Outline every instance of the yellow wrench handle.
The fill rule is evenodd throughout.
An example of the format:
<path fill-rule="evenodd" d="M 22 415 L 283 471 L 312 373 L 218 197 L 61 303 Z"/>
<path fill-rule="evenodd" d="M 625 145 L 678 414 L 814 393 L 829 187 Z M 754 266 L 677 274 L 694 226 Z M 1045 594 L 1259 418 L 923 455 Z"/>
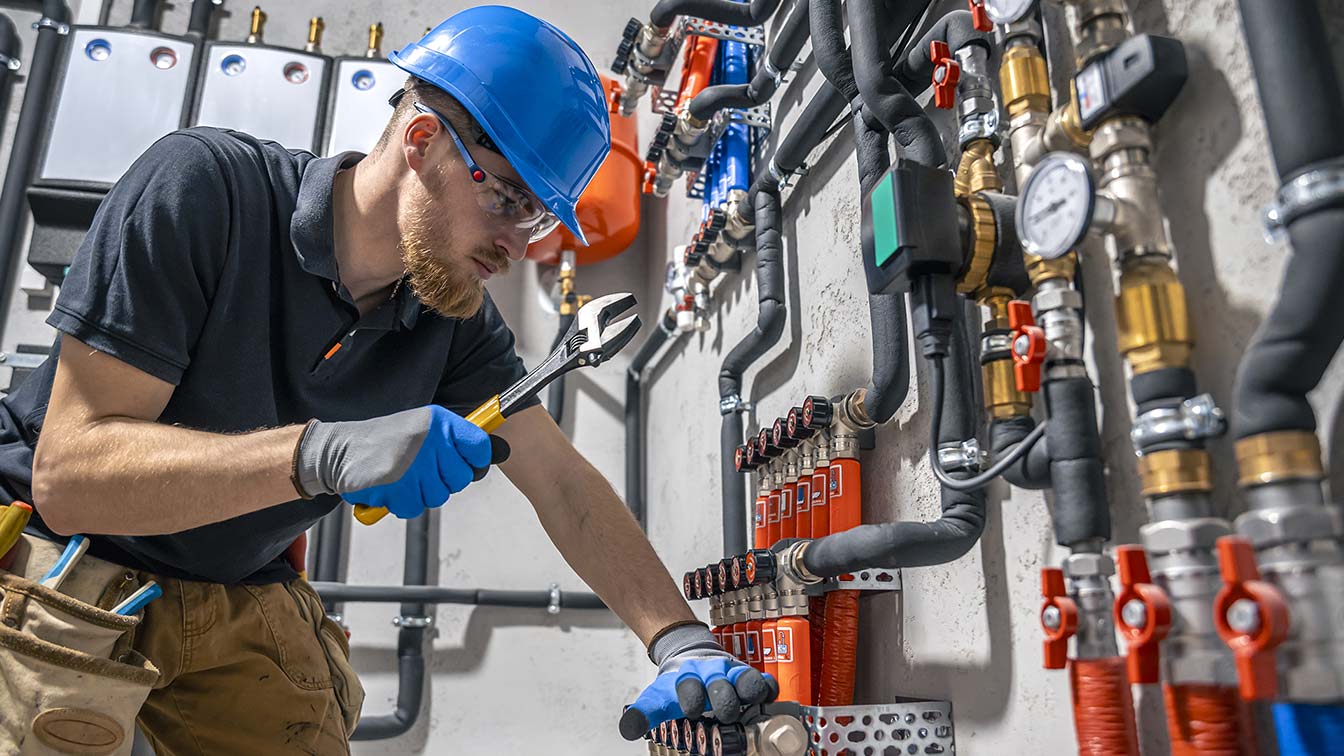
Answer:
<path fill-rule="evenodd" d="M 500 397 L 496 395 L 464 418 L 487 433 L 493 433 L 504 421 L 500 403 Z M 377 507 L 361 504 L 356 504 L 353 509 L 353 514 L 356 519 L 365 525 L 374 525 L 390 512 L 384 507 Z"/>

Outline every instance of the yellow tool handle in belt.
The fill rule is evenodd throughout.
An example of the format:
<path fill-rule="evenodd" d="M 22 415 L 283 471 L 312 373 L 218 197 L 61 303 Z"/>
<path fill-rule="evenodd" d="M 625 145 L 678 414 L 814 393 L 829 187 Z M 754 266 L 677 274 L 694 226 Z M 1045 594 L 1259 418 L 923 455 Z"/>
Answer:
<path fill-rule="evenodd" d="M 505 420 L 500 403 L 500 397 L 497 395 L 473 411 L 465 419 L 483 430 L 488 434 L 497 429 Z M 357 520 L 366 525 L 374 525 L 389 513 L 385 507 L 377 507 L 361 504 L 355 504 L 353 514 Z"/>

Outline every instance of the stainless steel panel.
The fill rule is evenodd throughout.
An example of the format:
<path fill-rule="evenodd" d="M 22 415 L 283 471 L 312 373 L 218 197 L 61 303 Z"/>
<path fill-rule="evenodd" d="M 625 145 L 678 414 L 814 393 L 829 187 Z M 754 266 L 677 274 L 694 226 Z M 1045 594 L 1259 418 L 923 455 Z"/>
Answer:
<path fill-rule="evenodd" d="M 332 155 L 351 150 L 367 153 L 374 146 L 384 130 L 392 111 L 386 100 L 408 79 L 406 73 L 387 61 L 376 59 L 345 59 L 337 61 L 330 95 L 333 99 L 325 155 Z"/>
<path fill-rule="evenodd" d="M 46 154 L 38 174 L 38 179 L 115 183 L 134 160 L 158 138 L 181 127 L 196 47 L 186 41 L 123 30 L 99 28 L 76 28 L 73 32 Z"/>
<path fill-rule="evenodd" d="M 275 141 L 288 148 L 315 151 L 318 147 L 317 118 L 323 103 L 323 87 L 329 59 L 297 51 L 240 44 L 216 44 L 209 46 L 195 120 L 195 124 L 235 129 L 256 137 Z"/>

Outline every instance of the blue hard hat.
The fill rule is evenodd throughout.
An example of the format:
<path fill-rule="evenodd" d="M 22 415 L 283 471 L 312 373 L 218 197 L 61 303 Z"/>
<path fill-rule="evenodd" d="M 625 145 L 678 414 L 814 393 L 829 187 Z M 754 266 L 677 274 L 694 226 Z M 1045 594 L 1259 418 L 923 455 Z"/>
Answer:
<path fill-rule="evenodd" d="M 596 69 L 575 42 L 555 26 L 511 7 L 483 6 L 461 11 L 439 24 L 420 40 L 390 54 L 389 60 L 405 71 L 448 92 L 467 109 L 537 197 L 583 244 L 587 243 L 575 213 L 577 200 L 610 151 L 610 126 L 604 90 Z"/>

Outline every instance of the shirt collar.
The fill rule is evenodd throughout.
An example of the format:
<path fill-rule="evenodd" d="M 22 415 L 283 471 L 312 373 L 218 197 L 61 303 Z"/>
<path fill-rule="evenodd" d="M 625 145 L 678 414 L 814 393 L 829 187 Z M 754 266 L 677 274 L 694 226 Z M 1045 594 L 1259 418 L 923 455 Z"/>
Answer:
<path fill-rule="evenodd" d="M 300 182 L 295 209 L 290 221 L 290 235 L 301 269 L 339 285 L 339 273 L 334 251 L 334 234 L 333 183 L 337 173 L 358 163 L 366 155 L 356 151 L 347 151 L 331 157 L 312 159 L 305 165 Z M 402 325 L 407 329 L 414 328 L 423 305 L 410 289 L 407 281 L 402 281 L 395 295 L 396 312 Z"/>

